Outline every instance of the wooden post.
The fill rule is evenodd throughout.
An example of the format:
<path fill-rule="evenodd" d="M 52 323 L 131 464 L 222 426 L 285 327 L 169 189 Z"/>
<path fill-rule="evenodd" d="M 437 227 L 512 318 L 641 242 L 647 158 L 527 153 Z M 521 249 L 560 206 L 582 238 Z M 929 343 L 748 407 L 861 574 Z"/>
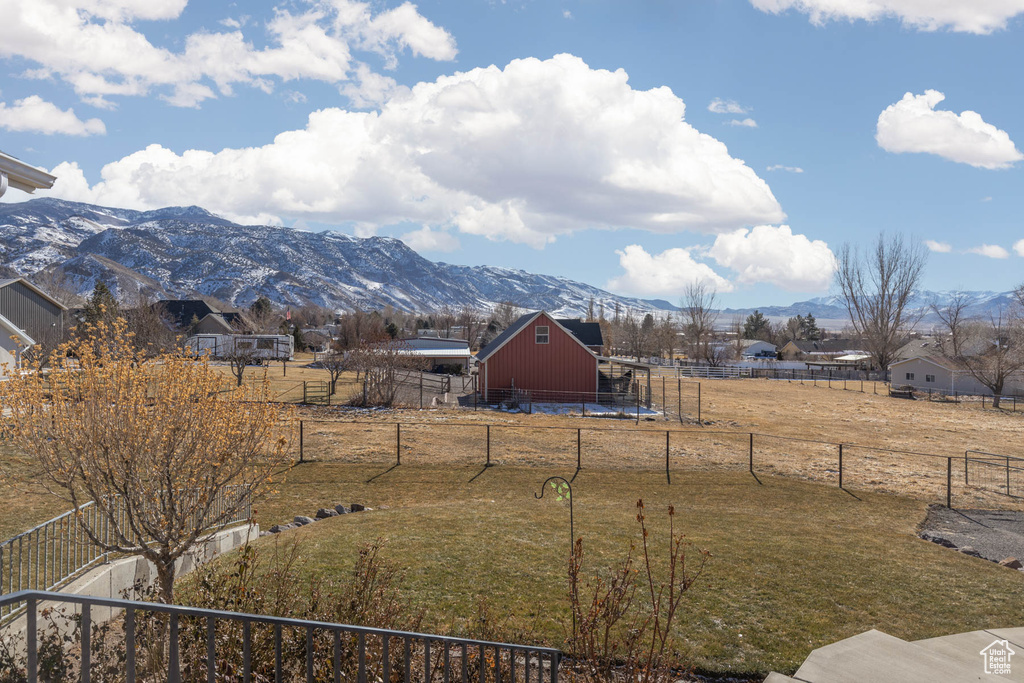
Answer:
<path fill-rule="evenodd" d="M 663 408 L 663 412 L 667 420 L 667 404 L 666 381 L 666 377 L 662 376 L 663 401 L 662 402 Z"/>

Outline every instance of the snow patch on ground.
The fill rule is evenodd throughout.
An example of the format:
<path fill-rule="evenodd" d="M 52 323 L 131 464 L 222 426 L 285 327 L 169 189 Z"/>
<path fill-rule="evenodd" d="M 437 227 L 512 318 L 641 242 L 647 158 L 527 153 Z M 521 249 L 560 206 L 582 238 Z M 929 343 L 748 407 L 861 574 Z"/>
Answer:
<path fill-rule="evenodd" d="M 606 417 L 620 415 L 625 418 L 636 418 L 638 409 L 634 406 L 629 407 L 621 406 L 611 406 L 593 403 L 587 403 L 583 405 L 576 403 L 532 403 L 532 412 L 536 414 L 577 416 L 581 415 L 581 409 L 585 411 L 585 416 Z M 641 417 L 651 417 L 663 415 L 660 411 L 646 408 L 641 405 L 639 412 Z M 529 410 L 499 406 L 498 411 L 510 413 L 527 413 Z"/>

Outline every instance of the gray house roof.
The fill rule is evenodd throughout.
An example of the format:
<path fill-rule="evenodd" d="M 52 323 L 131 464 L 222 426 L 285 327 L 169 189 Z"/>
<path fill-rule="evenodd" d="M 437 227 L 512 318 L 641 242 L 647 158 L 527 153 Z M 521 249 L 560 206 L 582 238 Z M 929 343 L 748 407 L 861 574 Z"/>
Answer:
<path fill-rule="evenodd" d="M 519 332 L 532 322 L 532 321 L 542 313 L 538 312 L 528 313 L 519 318 L 511 324 L 482 349 L 477 353 L 477 360 L 481 362 L 485 360 Z"/>
<path fill-rule="evenodd" d="M 598 323 L 587 323 L 579 320 L 569 319 L 556 319 L 548 316 L 552 321 L 566 332 L 589 352 L 594 353 L 588 346 L 603 346 L 603 339 Z M 525 314 L 515 321 L 481 350 L 477 353 L 477 361 L 484 361 L 531 323 L 539 316 L 546 313 L 544 310 Z"/>

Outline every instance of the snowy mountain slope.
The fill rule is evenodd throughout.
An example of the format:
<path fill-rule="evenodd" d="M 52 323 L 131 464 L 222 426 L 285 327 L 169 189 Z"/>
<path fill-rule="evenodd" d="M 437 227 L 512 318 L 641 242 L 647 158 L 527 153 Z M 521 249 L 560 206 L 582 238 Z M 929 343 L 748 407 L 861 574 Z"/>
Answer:
<path fill-rule="evenodd" d="M 197 291 L 244 307 L 262 295 L 282 304 L 301 305 L 310 302 L 332 308 L 377 308 L 387 305 L 406 310 L 435 310 L 443 306 L 487 308 L 508 300 L 525 308 L 542 308 L 564 315 L 582 315 L 593 297 L 597 306 L 655 310 L 671 308 L 668 304 L 616 296 L 601 289 L 567 279 L 502 268 L 458 266 L 426 260 L 397 239 L 383 237 L 357 238 L 335 232 L 306 232 L 270 226 L 239 226 L 196 207 L 176 207 L 147 212 L 116 209 L 42 198 L 21 204 L 0 205 L 0 259 L 25 276 L 50 266 L 61 268 L 80 294 L 87 295 L 100 279 L 122 294 L 134 288 L 161 295 L 186 296 Z"/>

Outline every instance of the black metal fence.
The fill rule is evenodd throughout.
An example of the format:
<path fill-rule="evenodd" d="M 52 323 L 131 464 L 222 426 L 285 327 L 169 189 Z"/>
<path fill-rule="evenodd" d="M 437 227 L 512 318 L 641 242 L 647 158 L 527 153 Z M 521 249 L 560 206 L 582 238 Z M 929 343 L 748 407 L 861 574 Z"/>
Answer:
<path fill-rule="evenodd" d="M 115 542 L 108 515 L 91 502 L 65 513 L 0 543 L 0 595 L 16 591 L 53 589 L 63 585 L 86 570 L 107 560 L 113 554 L 103 550 L 91 540 L 85 531 L 85 527 L 95 530 L 102 541 L 111 545 Z M 222 528 L 247 521 L 251 516 L 251 501 L 246 493 L 241 501 L 234 486 L 219 492 L 211 507 L 208 519 L 217 519 L 241 502 L 235 514 L 215 528 Z M 112 516 L 121 528 L 128 528 L 127 519 L 128 512 L 122 499 L 117 499 L 113 504 Z M 11 618 L 14 614 L 7 608 L 0 606 L 0 624 Z"/>
<path fill-rule="evenodd" d="M 993 455 L 972 451 L 960 456 L 760 433 L 705 429 L 583 426 L 572 427 L 472 422 L 401 422 L 301 420 L 297 445 L 302 459 L 352 463 L 484 466 L 500 464 L 567 468 L 580 472 L 587 468 L 663 470 L 667 482 L 688 470 L 729 469 L 823 481 L 847 490 L 869 490 L 910 495 L 952 506 L 955 500 L 972 504 L 1018 496 L 1024 489 L 1024 458 L 1012 455 Z"/>
<path fill-rule="evenodd" d="M 73 673 L 82 683 L 90 683 L 94 666 L 93 614 L 120 611 L 117 650 L 124 681 L 161 680 L 178 683 L 184 680 L 223 680 L 228 671 L 230 680 L 323 681 L 366 683 L 373 681 L 402 681 L 412 683 L 558 683 L 560 652 L 554 649 L 312 621 L 125 600 L 35 591 L 25 591 L 0 597 L 0 608 L 9 609 L 25 604 L 27 631 L 19 644 L 23 656 L 24 680 L 35 683 L 40 680 L 41 632 L 40 616 L 44 607 L 66 607 L 76 612 L 77 636 L 58 646 L 78 654 Z"/>

